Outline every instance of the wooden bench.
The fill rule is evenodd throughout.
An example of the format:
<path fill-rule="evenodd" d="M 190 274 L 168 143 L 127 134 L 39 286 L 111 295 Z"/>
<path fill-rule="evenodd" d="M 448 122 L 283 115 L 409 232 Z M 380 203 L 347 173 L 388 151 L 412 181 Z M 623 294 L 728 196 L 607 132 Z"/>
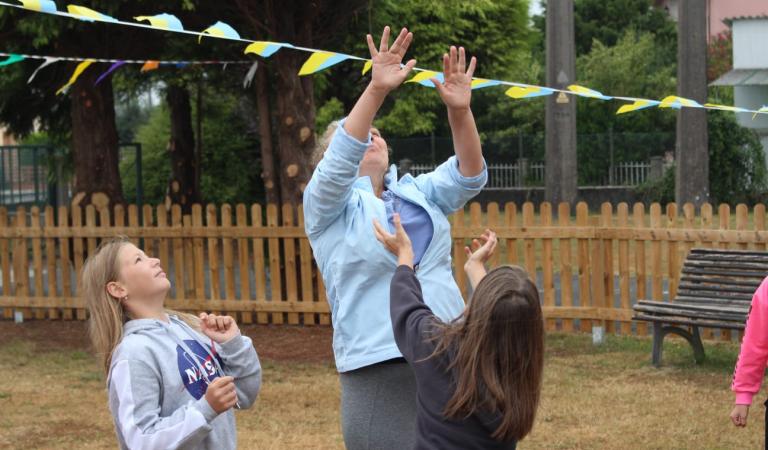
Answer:
<path fill-rule="evenodd" d="M 676 297 L 670 302 L 639 300 L 634 307 L 633 320 L 653 322 L 653 339 L 652 362 L 657 367 L 661 362 L 663 338 L 671 332 L 685 338 L 692 346 L 696 363 L 702 362 L 705 357 L 699 327 L 744 330 L 752 298 L 754 293 L 768 273 L 768 252 L 732 250 L 704 249 L 693 249 L 685 260 Z"/>

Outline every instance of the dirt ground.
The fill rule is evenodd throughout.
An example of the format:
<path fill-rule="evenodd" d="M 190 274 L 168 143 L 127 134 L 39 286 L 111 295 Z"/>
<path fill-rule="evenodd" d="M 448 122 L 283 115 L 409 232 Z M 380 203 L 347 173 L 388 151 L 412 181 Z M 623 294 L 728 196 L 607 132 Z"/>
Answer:
<path fill-rule="evenodd" d="M 547 352 L 542 402 L 533 433 L 517 447 L 523 449 L 699 449 L 762 448 L 762 395 L 758 396 L 747 429 L 734 429 L 727 420 L 733 398 L 728 386 L 738 347 L 730 343 L 706 343 L 707 361 L 701 366 L 693 364 L 690 349 L 678 340 L 665 344 L 664 367 L 658 370 L 650 365 L 650 341 L 646 339 L 612 337 L 601 347 L 592 346 L 589 335 L 550 334 L 547 339 Z M 103 375 L 89 350 L 83 322 L 32 322 L 19 325 L 0 321 L 0 412 L 0 449 L 115 448 L 115 437 L 107 406 Z M 239 449 L 343 449 L 339 423 L 339 387 L 331 350 L 332 331 L 328 327 L 244 326 L 244 332 L 252 337 L 264 367 L 264 385 L 257 404 L 250 410 L 237 412 Z"/>

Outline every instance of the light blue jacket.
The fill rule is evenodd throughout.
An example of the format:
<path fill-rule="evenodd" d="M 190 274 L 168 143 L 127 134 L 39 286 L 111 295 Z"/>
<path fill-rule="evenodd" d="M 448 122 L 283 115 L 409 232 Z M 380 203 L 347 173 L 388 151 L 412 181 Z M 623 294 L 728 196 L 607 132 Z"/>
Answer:
<path fill-rule="evenodd" d="M 402 356 L 395 343 L 389 313 L 390 282 L 397 266 L 396 258 L 376 239 L 373 229 L 373 218 L 388 227 L 385 203 L 375 195 L 370 177 L 358 177 L 359 165 L 371 140 L 370 134 L 366 142 L 360 142 L 346 132 L 341 121 L 327 150 L 308 184 L 303 196 L 305 228 L 325 284 L 334 327 L 333 346 L 338 371 L 345 372 Z M 385 177 L 385 187 L 400 197 L 426 209 L 433 223 L 434 235 L 416 272 L 423 289 L 426 303 L 441 320 L 449 321 L 460 315 L 464 307 L 464 301 L 452 273 L 451 255 L 452 243 L 449 223 L 446 216 L 461 208 L 482 189 L 488 179 L 485 165 L 482 173 L 472 178 L 463 177 L 458 170 L 458 161 L 454 155 L 430 173 L 414 177 L 406 175 L 398 181 L 396 167 L 392 166 Z"/>

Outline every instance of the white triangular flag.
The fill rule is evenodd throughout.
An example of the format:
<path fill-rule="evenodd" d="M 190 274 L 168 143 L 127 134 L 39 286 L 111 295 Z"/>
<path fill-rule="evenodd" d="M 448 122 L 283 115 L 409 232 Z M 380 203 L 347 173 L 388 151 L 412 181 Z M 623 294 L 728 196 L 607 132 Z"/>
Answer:
<path fill-rule="evenodd" d="M 39 71 L 45 67 L 54 63 L 60 60 L 60 58 L 50 57 L 46 57 L 44 62 L 36 69 L 30 77 L 27 82 L 27 84 L 31 83 Z"/>
<path fill-rule="evenodd" d="M 258 62 L 254 62 L 253 64 L 248 71 L 244 79 L 243 84 L 244 89 L 249 88 L 252 83 L 254 77 L 258 68 Z"/>

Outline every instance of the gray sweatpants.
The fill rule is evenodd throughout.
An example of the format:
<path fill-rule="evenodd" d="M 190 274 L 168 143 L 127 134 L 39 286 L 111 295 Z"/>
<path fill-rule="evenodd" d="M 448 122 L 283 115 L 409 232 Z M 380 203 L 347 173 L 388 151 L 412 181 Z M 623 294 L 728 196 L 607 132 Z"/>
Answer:
<path fill-rule="evenodd" d="M 345 445 L 348 450 L 370 450 L 387 449 L 406 450 L 413 449 L 415 442 L 416 399 L 416 384 L 413 372 L 406 362 L 392 362 L 379 364 L 340 374 L 341 394 L 341 422 Z"/>

